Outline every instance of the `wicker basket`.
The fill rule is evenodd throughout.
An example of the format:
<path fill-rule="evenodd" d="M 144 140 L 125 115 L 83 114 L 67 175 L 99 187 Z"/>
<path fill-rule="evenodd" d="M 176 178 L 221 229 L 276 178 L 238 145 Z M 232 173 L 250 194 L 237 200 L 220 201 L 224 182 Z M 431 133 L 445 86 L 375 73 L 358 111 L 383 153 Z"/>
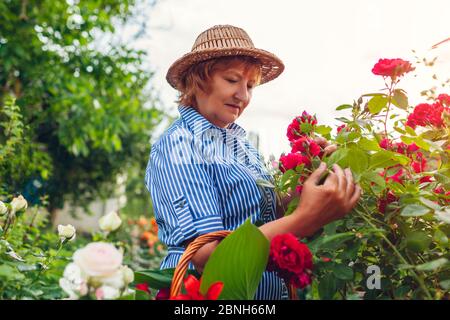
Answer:
<path fill-rule="evenodd" d="M 186 249 L 180 259 L 176 268 L 175 269 L 170 290 L 170 299 L 180 294 L 181 289 L 184 277 L 188 268 L 188 266 L 192 258 L 198 250 L 206 244 L 213 241 L 218 240 L 222 240 L 231 233 L 231 231 L 224 230 L 220 231 L 217 231 L 202 235 L 198 237 L 188 245 Z M 298 298 L 296 288 L 291 285 L 288 286 L 289 296 L 291 300 L 297 300 Z"/>

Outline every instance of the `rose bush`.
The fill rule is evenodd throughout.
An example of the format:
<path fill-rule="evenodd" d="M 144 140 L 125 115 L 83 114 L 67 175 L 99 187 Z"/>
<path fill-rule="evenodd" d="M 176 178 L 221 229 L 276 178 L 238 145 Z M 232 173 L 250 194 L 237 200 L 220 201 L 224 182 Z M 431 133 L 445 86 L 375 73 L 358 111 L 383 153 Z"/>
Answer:
<path fill-rule="evenodd" d="M 352 104 L 340 105 L 337 110 L 351 111 L 351 116 L 338 118 L 342 123 L 334 135 L 331 127 L 318 124 L 316 117 L 305 112 L 289 124 L 286 135 L 292 150 L 279 158 L 278 171 L 274 172 L 279 198 L 295 189 L 298 193 L 288 206 L 285 214 L 290 214 L 297 205 L 303 182 L 309 175 L 324 160 L 330 168 L 335 163 L 351 169 L 355 179 L 363 188 L 362 196 L 356 208 L 342 220 L 336 221 L 326 226 L 314 236 L 304 240 L 314 253 L 315 268 L 313 286 L 302 292 L 306 298 L 319 299 L 376 299 L 449 299 L 450 277 L 449 253 L 450 219 L 449 197 L 450 181 L 450 96 L 444 92 L 430 97 L 430 101 L 411 107 L 405 91 L 397 87 L 402 78 L 415 69 L 410 62 L 400 59 L 380 59 L 372 69 L 373 74 L 382 76 L 386 85 L 382 93 L 363 94 Z M 321 135 L 339 147 L 332 155 L 325 155 L 322 149 L 314 144 L 314 138 Z M 369 271 L 378 266 L 380 273 L 380 282 L 374 281 Z"/>

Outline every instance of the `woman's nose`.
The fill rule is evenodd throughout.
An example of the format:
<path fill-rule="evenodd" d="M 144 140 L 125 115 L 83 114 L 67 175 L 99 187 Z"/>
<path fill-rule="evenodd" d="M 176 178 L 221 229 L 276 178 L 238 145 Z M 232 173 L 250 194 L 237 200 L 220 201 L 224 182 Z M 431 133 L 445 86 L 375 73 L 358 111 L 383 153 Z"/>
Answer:
<path fill-rule="evenodd" d="M 241 101 L 245 104 L 247 103 L 250 98 L 250 93 L 246 85 L 242 85 L 236 90 L 235 94 L 235 98 Z"/>

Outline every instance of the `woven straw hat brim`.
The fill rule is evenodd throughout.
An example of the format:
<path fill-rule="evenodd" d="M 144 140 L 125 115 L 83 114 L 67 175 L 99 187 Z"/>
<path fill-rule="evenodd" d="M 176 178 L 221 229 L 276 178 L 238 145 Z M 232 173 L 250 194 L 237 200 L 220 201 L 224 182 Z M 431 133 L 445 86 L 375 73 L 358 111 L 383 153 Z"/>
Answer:
<path fill-rule="evenodd" d="M 167 73 L 166 78 L 170 85 L 177 90 L 181 90 L 181 80 L 189 67 L 199 62 L 214 58 L 229 56 L 236 56 L 240 55 L 253 57 L 260 60 L 262 65 L 262 75 L 260 84 L 263 84 L 276 78 L 284 71 L 284 64 L 278 57 L 271 53 L 262 49 L 254 48 L 230 47 L 228 48 L 222 48 L 206 49 L 199 51 L 191 52 L 184 55 L 172 64 Z"/>

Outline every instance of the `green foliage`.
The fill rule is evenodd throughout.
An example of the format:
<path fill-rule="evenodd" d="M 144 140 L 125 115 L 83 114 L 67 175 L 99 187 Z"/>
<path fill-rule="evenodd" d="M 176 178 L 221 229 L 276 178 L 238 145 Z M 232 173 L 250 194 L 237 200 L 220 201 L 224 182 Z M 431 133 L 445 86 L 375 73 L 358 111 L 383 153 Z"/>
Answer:
<path fill-rule="evenodd" d="M 217 281 L 223 282 L 224 286 L 219 299 L 232 299 L 249 300 L 253 299 L 266 266 L 269 255 L 269 242 L 257 227 L 248 220 L 222 241 L 213 252 L 209 258 L 204 270 L 200 290 L 204 295 L 210 286 Z"/>
<path fill-rule="evenodd" d="M 59 279 L 63 273 L 65 265 L 69 262 L 71 256 L 76 247 L 82 243 L 84 239 L 79 239 L 76 243 L 68 242 L 63 247 L 56 231 L 47 229 L 49 214 L 44 208 L 34 207 L 21 216 L 16 213 L 14 224 L 6 233 L 0 232 L 0 299 L 60 299 L 66 296 L 59 286 Z M 1 217 L 0 224 L 3 227 L 7 217 Z"/>
<path fill-rule="evenodd" d="M 355 180 L 362 188 L 362 195 L 356 207 L 344 218 L 327 225 L 315 235 L 304 240 L 314 254 L 314 279 L 312 285 L 301 293 L 308 299 L 449 299 L 450 266 L 449 262 L 450 212 L 449 206 L 450 166 L 449 129 L 447 125 L 440 127 L 429 126 L 416 129 L 407 126 L 405 118 L 411 113 L 408 98 L 404 90 L 396 88 L 399 79 L 386 84 L 385 93 L 371 93 L 362 95 L 352 104 L 342 104 L 336 110 L 351 113 L 346 117 L 336 118 L 347 125 L 335 136 L 329 136 L 329 131 L 322 130 L 308 133 L 310 137 L 326 134 L 329 141 L 338 146 L 337 151 L 322 159 L 330 169 L 336 162 L 343 168 L 351 168 Z M 295 189 L 300 178 L 306 179 L 316 166 L 317 159 L 313 159 L 311 168 L 290 170 L 275 176 L 276 191 L 282 194 Z M 380 267 L 380 288 L 368 288 L 369 275 L 368 269 L 373 266 Z M 298 204 L 299 197 L 294 197 L 284 215 L 290 214 Z M 422 165 L 421 159 L 427 160 Z M 413 148 L 407 150 L 408 145 Z"/>
<path fill-rule="evenodd" d="M 99 197 L 110 197 L 114 194 L 116 175 L 138 168 L 140 172 L 144 170 L 150 147 L 149 143 L 153 129 L 162 120 L 162 114 L 157 107 L 157 99 L 149 83 L 153 74 L 144 66 L 145 54 L 111 38 L 116 28 L 126 24 L 134 17 L 133 8 L 138 3 L 144 3 L 151 7 L 155 1 L 114 0 L 96 1 L 53 1 L 47 0 L 35 2 L 11 0 L 0 3 L 0 96 L 0 142 L 0 178 L 3 195 L 21 191 L 32 203 L 37 203 L 44 189 L 49 195 L 49 209 L 61 207 L 66 198 L 82 205 Z"/>

